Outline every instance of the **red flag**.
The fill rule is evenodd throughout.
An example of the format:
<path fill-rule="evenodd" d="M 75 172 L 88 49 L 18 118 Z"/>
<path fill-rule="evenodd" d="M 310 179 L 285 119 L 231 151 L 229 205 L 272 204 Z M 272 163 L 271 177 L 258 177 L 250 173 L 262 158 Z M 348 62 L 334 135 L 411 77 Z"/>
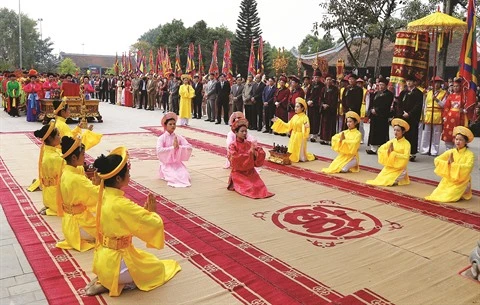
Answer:
<path fill-rule="evenodd" d="M 145 55 L 142 55 L 141 60 L 140 58 L 140 62 L 139 71 L 143 74 L 147 73 L 146 72 L 146 60 Z"/>
<path fill-rule="evenodd" d="M 128 72 L 131 73 L 133 72 L 131 60 L 131 54 L 129 50 L 128 63 Z"/>
<path fill-rule="evenodd" d="M 188 50 L 187 59 L 186 73 L 191 75 L 192 76 L 193 76 L 195 72 L 194 53 L 194 47 L 193 43 L 190 43 Z"/>
<path fill-rule="evenodd" d="M 198 46 L 199 59 L 198 57 L 198 64 L 199 74 L 200 78 L 202 78 L 204 74 L 204 67 L 200 44 Z"/>
<path fill-rule="evenodd" d="M 218 42 L 216 41 L 214 41 L 213 49 L 212 54 L 212 59 L 209 70 L 209 73 L 214 73 L 215 77 L 218 77 L 219 73 L 219 71 L 217 59 L 217 54 Z"/>
<path fill-rule="evenodd" d="M 165 51 L 165 72 L 167 75 L 173 72 L 172 66 L 171 63 L 168 52 L 168 48 L 166 46 Z"/>
<path fill-rule="evenodd" d="M 120 75 L 119 74 L 119 64 L 118 59 L 118 55 L 116 52 L 116 56 L 114 66 L 114 71 L 116 76 Z"/>
<path fill-rule="evenodd" d="M 154 70 L 154 65 L 153 52 L 154 51 L 150 50 L 149 59 L 149 67 L 148 71 L 151 72 L 155 71 Z"/>
<path fill-rule="evenodd" d="M 464 87 L 465 105 L 464 107 L 467 111 L 467 115 L 470 120 L 472 120 L 474 115 L 474 106 L 476 102 L 476 96 L 475 96 L 478 84 L 477 73 L 479 73 L 477 63 L 478 59 L 477 55 L 476 36 L 476 28 L 475 5 L 474 0 L 469 0 L 467 10 L 467 31 L 464 35 L 460 56 L 459 69 L 459 75 L 465 79 Z"/>
<path fill-rule="evenodd" d="M 163 77 L 163 52 L 162 48 L 159 48 L 157 52 L 157 74 Z"/>
<path fill-rule="evenodd" d="M 232 66 L 231 53 L 230 42 L 227 38 L 224 45 L 224 52 L 222 69 L 222 73 L 226 75 L 227 80 L 232 81 L 233 79 Z"/>
<path fill-rule="evenodd" d="M 142 74 L 140 67 L 141 69 L 142 57 L 143 59 L 142 53 L 139 49 L 137 52 L 136 63 L 136 69 L 137 73 L 141 72 Z"/>
<path fill-rule="evenodd" d="M 124 75 L 125 75 L 126 67 L 126 57 L 125 52 L 122 52 L 122 61 L 121 74 Z"/>
<path fill-rule="evenodd" d="M 255 65 L 255 59 L 254 46 L 254 42 L 252 38 L 251 45 L 250 56 L 249 58 L 248 69 L 247 73 L 253 75 L 251 76 L 255 76 L 256 72 Z"/>
<path fill-rule="evenodd" d="M 180 57 L 180 53 L 178 44 L 176 50 L 175 67 L 175 73 L 177 77 L 181 77 L 181 76 L 183 73 L 181 68 Z"/>
<path fill-rule="evenodd" d="M 263 41 L 262 36 L 260 36 L 259 43 L 257 61 L 257 74 L 263 74 L 264 72 L 264 64 L 263 45 Z"/>

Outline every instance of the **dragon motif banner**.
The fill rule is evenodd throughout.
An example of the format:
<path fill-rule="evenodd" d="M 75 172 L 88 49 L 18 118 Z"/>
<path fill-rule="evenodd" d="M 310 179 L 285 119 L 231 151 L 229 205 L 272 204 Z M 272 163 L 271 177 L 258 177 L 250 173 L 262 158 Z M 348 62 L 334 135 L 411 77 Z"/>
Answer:
<path fill-rule="evenodd" d="M 403 82 L 408 75 L 415 75 L 417 79 L 419 79 L 421 84 L 427 84 L 427 74 L 429 62 L 429 54 L 430 38 L 427 32 L 409 32 L 403 31 L 396 33 L 395 47 L 393 53 L 390 82 L 398 84 Z"/>

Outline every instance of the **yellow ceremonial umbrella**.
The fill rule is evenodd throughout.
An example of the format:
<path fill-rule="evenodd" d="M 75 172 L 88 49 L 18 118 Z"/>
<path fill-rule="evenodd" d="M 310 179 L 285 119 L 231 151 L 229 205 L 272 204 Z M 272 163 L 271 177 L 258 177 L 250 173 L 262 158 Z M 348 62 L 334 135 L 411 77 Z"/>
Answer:
<path fill-rule="evenodd" d="M 454 31 L 466 31 L 467 27 L 467 23 L 463 21 L 444 13 L 440 12 L 438 7 L 437 11 L 425 17 L 415 20 L 407 24 L 407 30 L 414 32 L 428 32 L 434 34 L 435 43 L 437 52 L 439 52 L 443 43 L 443 38 L 445 33 L 451 33 Z M 435 52 L 434 65 L 434 77 L 436 73 L 436 54 Z M 435 39 L 436 35 L 439 38 Z M 417 44 L 418 42 L 418 36 L 417 38 Z"/>
<path fill-rule="evenodd" d="M 450 32 L 456 30 L 466 30 L 467 26 L 467 23 L 463 21 L 442 12 L 437 11 L 427 16 L 408 23 L 407 29 L 413 31 L 430 31 L 435 30 L 439 32 Z"/>
<path fill-rule="evenodd" d="M 444 13 L 440 12 L 438 7 L 437 11 L 427 16 L 408 23 L 407 30 L 414 32 L 425 32 L 432 33 L 435 40 L 434 64 L 433 77 L 436 77 L 437 63 L 437 52 L 439 52 L 443 43 L 444 34 L 449 32 L 450 36 L 453 31 L 467 31 L 467 23 L 463 21 Z M 433 132 L 430 132 L 430 142 L 428 154 L 431 155 L 431 147 Z M 433 131 L 433 116 L 434 108 L 433 110 L 434 103 L 432 103 L 432 120 L 430 123 Z M 417 41 L 416 50 L 418 46 L 418 34 L 417 37 Z M 428 81 L 428 67 L 427 69 L 427 83 Z"/>

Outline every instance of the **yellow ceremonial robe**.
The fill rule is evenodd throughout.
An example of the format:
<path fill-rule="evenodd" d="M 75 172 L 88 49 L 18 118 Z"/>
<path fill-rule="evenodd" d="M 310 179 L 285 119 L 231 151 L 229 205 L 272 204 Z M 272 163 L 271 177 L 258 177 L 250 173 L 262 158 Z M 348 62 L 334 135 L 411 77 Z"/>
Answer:
<path fill-rule="evenodd" d="M 86 176 L 82 166 L 76 167 L 66 165 L 63 171 L 59 184 L 61 196 L 58 204 L 63 204 L 62 230 L 66 240 L 58 242 L 56 246 L 63 249 L 72 249 L 82 252 L 92 249 L 94 247 L 94 243 L 89 242 L 81 238 L 80 228 L 90 235 L 94 238 L 97 236 L 96 227 L 96 219 L 94 215 L 98 199 L 99 186 L 95 186 Z M 79 209 L 81 205 L 86 209 L 78 214 L 71 214 L 66 211 L 69 209 Z"/>
<path fill-rule="evenodd" d="M 195 96 L 195 91 L 191 85 L 188 85 L 182 84 L 179 89 L 180 102 L 179 105 L 179 118 L 185 118 L 190 119 L 192 116 L 192 100 Z"/>
<path fill-rule="evenodd" d="M 127 248 L 116 250 L 105 247 L 100 243 L 95 251 L 93 267 L 93 271 L 98 277 L 100 283 L 109 290 L 109 296 L 119 296 L 121 292 L 118 284 L 121 260 L 123 259 L 136 286 L 143 291 L 149 291 L 164 284 L 182 269 L 175 260 L 160 260 L 153 254 L 137 249 L 131 243 Z M 124 192 L 118 189 L 106 187 L 104 191 L 99 230 L 103 235 L 111 238 L 129 236 L 135 236 L 147 243 L 147 247 L 159 249 L 164 248 L 164 228 L 162 218 L 157 214 L 147 210 L 124 197 Z"/>
<path fill-rule="evenodd" d="M 374 180 L 369 180 L 365 183 L 372 185 L 383 186 L 392 186 L 405 169 L 406 172 L 409 160 L 411 147 L 409 142 L 403 137 L 399 140 L 393 139 L 382 145 L 378 150 L 378 160 L 381 165 L 384 165 L 384 167 Z M 406 185 L 410 183 L 407 171 L 404 178 L 398 182 L 398 185 Z M 388 150 L 391 143 L 393 143 L 394 150 L 388 155 Z"/>
<path fill-rule="evenodd" d="M 464 148 L 458 150 L 455 148 L 447 151 L 435 158 L 435 173 L 442 178 L 436 189 L 432 193 L 432 194 L 424 198 L 428 200 L 440 202 L 455 202 L 462 198 L 463 199 L 468 200 L 472 198 L 471 185 L 471 173 L 474 167 L 474 154 L 471 150 Z M 454 163 L 448 164 L 448 161 L 450 154 L 453 154 Z"/>
<path fill-rule="evenodd" d="M 56 116 L 55 120 L 56 120 L 55 126 L 58 130 L 61 138 L 64 136 L 75 137 L 81 134 L 82 140 L 82 144 L 84 144 L 86 150 L 88 150 L 99 143 L 101 139 L 102 135 L 94 132 L 87 129 L 83 131 L 78 125 L 72 131 L 66 123 L 66 119 L 60 116 Z"/>
<path fill-rule="evenodd" d="M 441 101 L 445 98 L 446 94 L 446 90 L 439 90 L 435 96 L 433 91 L 429 91 L 426 96 L 425 102 L 426 104 L 424 111 L 424 118 L 423 123 L 428 124 L 440 125 L 443 124 L 442 115 L 443 110 L 434 99 L 435 98 Z M 433 107 L 433 112 L 431 111 Z M 432 117 L 433 114 L 433 119 Z"/>
<path fill-rule="evenodd" d="M 307 152 L 307 141 L 309 137 L 310 132 L 310 128 L 305 126 L 306 122 L 309 126 L 309 120 L 307 115 L 303 112 L 294 115 L 287 124 L 278 118 L 272 126 L 272 130 L 278 133 L 283 134 L 291 131 L 290 139 L 288 145 L 288 152 L 291 153 L 289 159 L 293 162 L 306 161 L 310 161 L 315 160 L 315 156 L 312 154 Z"/>
<path fill-rule="evenodd" d="M 337 152 L 338 152 L 338 156 L 334 159 L 328 168 L 323 168 L 321 172 L 328 173 L 339 173 L 345 165 L 349 162 L 354 158 L 358 161 L 356 166 L 351 168 L 349 172 L 359 172 L 359 158 L 358 149 L 359 149 L 362 136 L 360 132 L 356 128 L 343 131 L 345 138 L 344 140 L 340 142 L 340 132 L 332 137 L 332 149 Z"/>
<path fill-rule="evenodd" d="M 56 194 L 60 176 L 62 170 L 65 162 L 57 148 L 53 147 L 45 144 L 43 158 L 41 164 L 41 174 L 40 181 L 42 189 L 43 203 L 47 209 L 45 214 L 51 216 L 56 216 L 57 214 Z"/>

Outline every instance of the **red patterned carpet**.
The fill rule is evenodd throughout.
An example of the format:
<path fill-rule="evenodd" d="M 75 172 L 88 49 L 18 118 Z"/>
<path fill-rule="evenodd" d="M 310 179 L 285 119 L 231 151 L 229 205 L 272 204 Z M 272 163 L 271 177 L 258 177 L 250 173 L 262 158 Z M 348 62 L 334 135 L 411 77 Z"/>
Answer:
<path fill-rule="evenodd" d="M 53 246 L 62 237 L 59 218 L 39 216 L 36 211 L 41 205 L 41 193 L 28 193 L 24 190 L 35 171 L 24 168 L 35 168 L 36 160 L 25 160 L 22 168 L 17 159 L 23 154 L 30 155 L 39 142 L 29 134 L 5 134 L 0 137 L 11 137 L 23 148 L 18 152 L 3 150 L 0 156 L 0 190 L 4 211 L 43 289 L 50 304 L 183 304 L 440 304 L 439 300 L 456 300 L 468 304 L 480 301 L 475 284 L 457 274 L 467 263 L 466 257 L 480 228 L 480 213 L 468 205 L 464 208 L 437 204 L 391 189 L 369 187 L 346 176 L 327 176 L 313 169 L 266 163 L 261 174 L 267 186 L 277 194 L 269 200 L 252 200 L 225 190 L 228 171 L 221 169 L 225 149 L 219 136 L 192 129 L 179 128 L 177 133 L 184 134 L 195 149 L 188 166 L 193 179 L 192 188 L 181 190 L 169 188 L 155 177 L 157 164 L 154 148 L 155 136 L 161 131 L 156 127 L 148 127 L 149 133 L 117 135 L 105 135 L 102 144 L 90 151 L 86 161 L 93 162 L 93 157 L 122 144 L 129 147 L 134 173 L 125 195 L 141 204 L 150 192 L 154 193 L 158 202 L 157 211 L 165 221 L 166 248 L 155 254 L 178 260 L 184 269 L 166 285 L 148 293 L 129 291 L 118 298 L 85 296 L 83 288 L 91 277 L 92 252 L 79 253 L 57 249 Z M 444 291 L 449 297 L 434 295 L 445 285 Z M 438 254 L 442 254 L 446 261 L 440 269 Z M 418 178 L 416 182 L 431 186 L 431 182 Z M 439 281 L 424 281 L 427 276 L 435 276 Z M 389 266 L 393 254 L 396 260 L 396 266 Z M 422 226 L 426 232 L 418 232 Z"/>

